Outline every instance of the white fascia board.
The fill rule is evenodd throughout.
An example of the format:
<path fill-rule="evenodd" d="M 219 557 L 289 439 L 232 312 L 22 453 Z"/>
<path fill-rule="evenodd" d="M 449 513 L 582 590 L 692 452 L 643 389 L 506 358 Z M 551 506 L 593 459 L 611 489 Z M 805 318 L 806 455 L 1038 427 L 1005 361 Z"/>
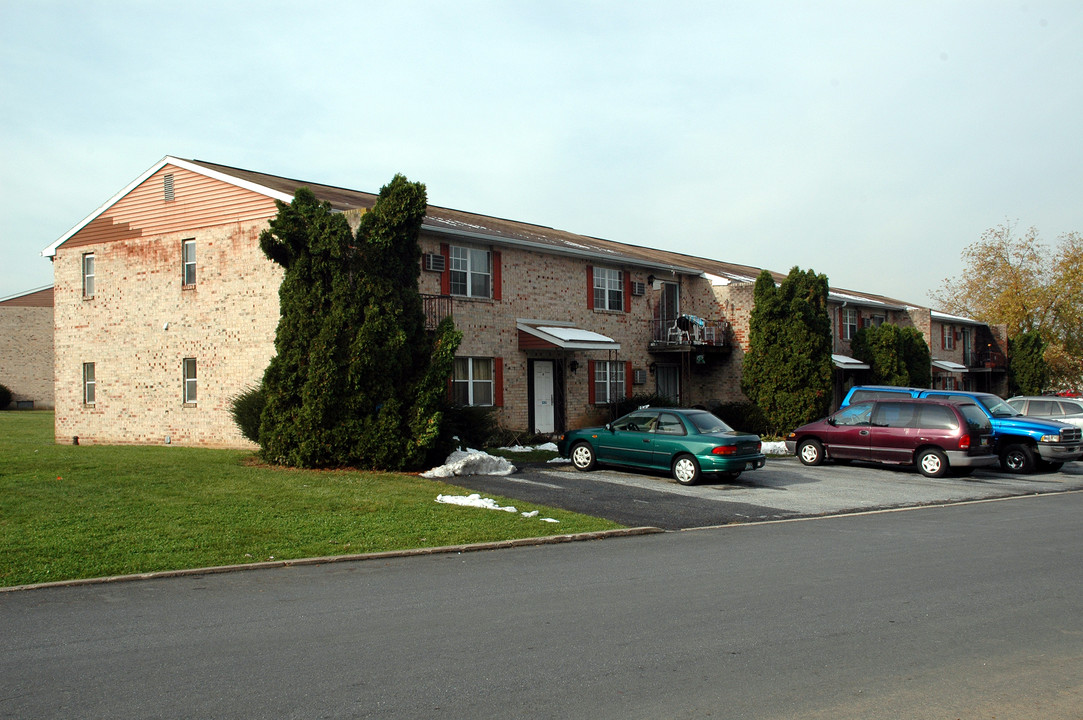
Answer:
<path fill-rule="evenodd" d="M 979 326 L 987 324 L 970 318 L 969 318 L 947 314 L 940 311 L 932 310 L 931 313 L 931 319 L 943 322 L 951 322 L 967 324 Z"/>
<path fill-rule="evenodd" d="M 53 258 L 57 248 L 81 230 L 166 165 L 171 165 L 273 198 L 287 202 L 292 200 L 291 196 L 264 186 L 207 168 L 173 156 L 165 156 L 67 232 L 41 252 L 42 256 Z"/>

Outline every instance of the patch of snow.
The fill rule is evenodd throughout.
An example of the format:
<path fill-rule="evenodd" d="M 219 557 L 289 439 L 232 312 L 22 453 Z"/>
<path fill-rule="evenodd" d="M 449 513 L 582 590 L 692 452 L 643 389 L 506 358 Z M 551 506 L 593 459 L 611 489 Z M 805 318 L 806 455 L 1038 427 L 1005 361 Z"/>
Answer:
<path fill-rule="evenodd" d="M 507 459 L 493 456 L 478 450 L 468 449 L 466 451 L 456 450 L 449 455 L 444 465 L 422 473 L 421 476 L 429 479 L 444 478 L 462 475 L 490 475 L 505 476 L 513 473 L 517 470 Z"/>
<path fill-rule="evenodd" d="M 789 455 L 784 441 L 766 441 L 762 443 L 762 452 L 766 455 Z"/>
<path fill-rule="evenodd" d="M 558 449 L 555 443 L 550 442 L 535 446 L 525 446 L 519 445 L 502 447 L 497 449 L 504 451 L 518 453 L 537 451 L 551 451 L 556 452 Z"/>
<path fill-rule="evenodd" d="M 436 497 L 436 503 L 449 504 L 495 510 L 513 513 L 519 512 L 514 506 L 501 506 L 494 500 L 490 498 L 482 498 L 479 494 L 475 493 L 468 496 L 445 495 L 441 494 Z M 519 513 L 526 518 L 536 518 L 539 514 L 539 510 Z M 558 523 L 559 521 L 552 518 L 539 518 L 542 522 Z"/>

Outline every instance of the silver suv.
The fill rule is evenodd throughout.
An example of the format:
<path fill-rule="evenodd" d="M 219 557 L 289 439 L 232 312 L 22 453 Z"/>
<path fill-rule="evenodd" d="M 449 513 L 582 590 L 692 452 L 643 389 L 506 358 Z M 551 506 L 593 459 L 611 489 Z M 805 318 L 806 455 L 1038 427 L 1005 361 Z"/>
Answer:
<path fill-rule="evenodd" d="M 1071 424 L 1083 429 L 1083 401 L 1079 400 L 1056 396 L 1016 396 L 1006 401 L 1012 408 L 1024 415 L 1051 419 Z"/>

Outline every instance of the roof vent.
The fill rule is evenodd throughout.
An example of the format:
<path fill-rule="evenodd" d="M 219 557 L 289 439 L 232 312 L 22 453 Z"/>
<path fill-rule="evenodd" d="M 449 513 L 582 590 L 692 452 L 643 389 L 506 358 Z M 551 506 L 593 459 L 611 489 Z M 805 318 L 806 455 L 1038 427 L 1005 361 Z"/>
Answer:
<path fill-rule="evenodd" d="M 168 202 L 175 200 L 174 185 L 174 175 L 171 173 L 164 175 L 163 180 L 164 200 Z"/>

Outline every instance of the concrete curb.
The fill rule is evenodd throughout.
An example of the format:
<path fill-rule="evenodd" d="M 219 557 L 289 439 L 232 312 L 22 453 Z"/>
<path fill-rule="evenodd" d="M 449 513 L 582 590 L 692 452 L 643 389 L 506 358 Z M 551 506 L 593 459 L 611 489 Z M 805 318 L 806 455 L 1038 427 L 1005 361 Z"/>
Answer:
<path fill-rule="evenodd" d="M 4 587 L 0 587 L 0 593 L 67 587 L 74 587 L 103 584 L 228 573 L 245 571 L 336 563 L 365 561 L 430 555 L 475 552 L 515 547 L 534 546 L 664 533 L 662 529 L 654 527 L 638 527 L 605 531 L 526 538 L 493 542 L 344 555 L 269 561 L 199 568 L 163 571 L 82 579 L 78 579 Z"/>

